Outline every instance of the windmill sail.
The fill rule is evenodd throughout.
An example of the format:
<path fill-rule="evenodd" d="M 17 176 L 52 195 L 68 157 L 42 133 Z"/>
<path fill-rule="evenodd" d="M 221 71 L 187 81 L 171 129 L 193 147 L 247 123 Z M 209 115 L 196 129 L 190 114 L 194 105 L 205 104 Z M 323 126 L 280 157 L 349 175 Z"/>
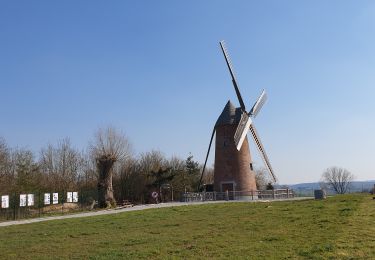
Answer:
<path fill-rule="evenodd" d="M 260 96 L 250 111 L 250 116 L 253 116 L 255 118 L 259 112 L 266 101 L 267 99 L 267 95 L 265 91 L 266 90 L 263 90 Z"/>
<path fill-rule="evenodd" d="M 250 117 L 248 116 L 246 112 L 244 112 L 243 114 L 242 112 L 241 118 L 236 130 L 234 137 L 235 144 L 238 151 L 240 150 L 243 142 L 246 136 L 252 121 Z"/>
<path fill-rule="evenodd" d="M 226 49 L 224 41 L 221 41 L 220 44 L 222 51 L 224 56 L 230 73 L 232 78 L 232 82 L 234 86 L 236 93 L 238 99 L 242 110 L 246 112 L 245 105 L 241 96 L 237 82 L 235 77 L 234 72 L 231 61 L 229 57 L 229 55 Z"/>
<path fill-rule="evenodd" d="M 251 124 L 250 127 L 250 131 L 252 135 L 256 145 L 266 166 L 274 182 L 278 181 L 277 180 L 270 163 L 268 157 L 262 144 L 259 138 L 256 130 L 253 124 Z"/>

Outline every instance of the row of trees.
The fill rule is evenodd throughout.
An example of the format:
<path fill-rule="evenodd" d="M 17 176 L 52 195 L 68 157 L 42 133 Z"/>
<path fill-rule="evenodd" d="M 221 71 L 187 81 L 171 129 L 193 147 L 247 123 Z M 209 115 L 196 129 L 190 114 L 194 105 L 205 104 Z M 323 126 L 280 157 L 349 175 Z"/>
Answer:
<path fill-rule="evenodd" d="M 96 178 L 96 173 L 94 165 L 88 156 L 84 153 L 77 150 L 72 147 L 69 139 L 64 139 L 56 145 L 48 145 L 42 149 L 39 154 L 39 158 L 36 158 L 35 154 L 30 150 L 22 148 L 17 148 L 13 149 L 8 146 L 4 139 L 0 138 L 0 189 L 1 193 L 22 192 L 44 190 L 50 190 L 61 191 L 75 189 L 85 181 L 86 185 L 89 182 L 94 183 Z"/>
<path fill-rule="evenodd" d="M 40 150 L 37 155 L 28 149 L 10 148 L 4 139 L 0 138 L 0 193 L 5 194 L 17 192 L 57 191 L 82 190 L 91 192 L 93 199 L 97 199 L 101 208 L 115 205 L 116 201 L 129 200 L 135 203 L 147 203 L 151 201 L 150 193 L 161 190 L 163 184 L 168 183 L 173 190 L 176 200 L 183 191 L 195 191 L 200 177 L 201 165 L 195 161 L 191 154 L 185 159 L 175 157 L 167 158 L 159 151 L 152 151 L 139 154 L 135 154 L 127 137 L 113 128 L 106 128 L 98 131 L 86 151 L 80 151 L 73 147 L 68 138 L 63 139 L 54 145 L 50 144 Z M 208 169 L 204 177 L 204 182 L 212 182 L 213 169 Z"/>
<path fill-rule="evenodd" d="M 170 193 L 172 188 L 176 200 L 181 193 L 188 191 L 195 191 L 198 184 L 202 167 L 199 163 L 194 160 L 191 154 L 185 159 L 175 157 L 167 158 L 159 151 L 152 151 L 135 155 L 128 138 L 112 127 L 98 130 L 93 140 L 86 151 L 79 151 L 72 146 L 68 138 L 63 139 L 55 145 L 50 144 L 41 149 L 37 157 L 30 149 L 13 149 L 8 146 L 4 139 L 0 138 L 0 193 L 4 194 L 17 192 L 56 191 L 66 191 L 79 190 L 91 191 L 93 199 L 97 199 L 100 207 L 110 207 L 115 205 L 116 201 L 129 200 L 135 203 L 149 203 L 152 199 L 150 195 L 154 191 L 162 191 L 163 185 L 168 184 Z M 326 170 L 322 177 L 322 184 L 332 189 L 338 193 L 346 193 L 353 178 L 352 174 L 343 168 L 333 167 Z M 258 189 L 266 189 L 269 182 L 268 175 L 265 169 L 259 169 L 255 171 Z M 203 179 L 203 183 L 213 183 L 213 169 L 207 169 Z"/>

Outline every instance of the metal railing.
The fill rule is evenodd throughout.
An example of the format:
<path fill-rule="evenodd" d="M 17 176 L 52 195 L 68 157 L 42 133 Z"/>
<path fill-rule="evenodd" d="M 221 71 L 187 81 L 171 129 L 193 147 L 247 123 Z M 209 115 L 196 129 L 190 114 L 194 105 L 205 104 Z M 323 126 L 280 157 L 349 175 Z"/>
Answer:
<path fill-rule="evenodd" d="M 209 201 L 232 200 L 272 200 L 294 198 L 295 196 L 294 191 L 290 189 L 276 189 L 274 190 L 263 190 L 241 191 L 237 191 L 215 192 L 188 192 L 184 193 L 182 197 L 184 202 L 190 202 Z"/>

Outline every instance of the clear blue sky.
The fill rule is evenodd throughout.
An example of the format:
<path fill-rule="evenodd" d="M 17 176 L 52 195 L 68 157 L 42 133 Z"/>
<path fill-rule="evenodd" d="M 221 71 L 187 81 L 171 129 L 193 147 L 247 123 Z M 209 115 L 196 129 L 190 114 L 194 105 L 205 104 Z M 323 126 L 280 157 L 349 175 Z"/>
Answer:
<path fill-rule="evenodd" d="M 84 149 L 98 127 L 110 124 L 124 131 L 131 141 L 137 153 L 158 149 L 167 156 L 176 155 L 185 159 L 190 151 L 198 161 L 203 162 L 213 125 L 228 99 L 238 104 L 218 43 L 224 39 L 230 52 L 244 100 L 249 107 L 265 87 L 269 98 L 255 122 L 276 173 L 281 183 L 317 181 L 325 168 L 334 165 L 345 167 L 362 180 L 375 179 L 374 161 L 375 149 L 375 104 L 375 1 L 49 1 L 0 1 L 0 133 L 10 145 L 29 148 L 38 153 L 41 147 L 68 136 L 76 148 Z M 251 148 L 256 164 L 262 165 L 255 148 L 251 143 Z"/>

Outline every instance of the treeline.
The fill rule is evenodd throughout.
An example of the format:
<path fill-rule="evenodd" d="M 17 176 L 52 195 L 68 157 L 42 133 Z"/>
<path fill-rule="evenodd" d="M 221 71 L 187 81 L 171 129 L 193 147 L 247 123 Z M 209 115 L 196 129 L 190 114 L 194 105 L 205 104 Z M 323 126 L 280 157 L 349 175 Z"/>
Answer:
<path fill-rule="evenodd" d="M 73 147 L 68 138 L 63 139 L 56 144 L 50 144 L 40 150 L 37 154 L 26 148 L 10 148 L 4 139 L 0 137 L 0 194 L 65 191 L 84 191 L 95 199 L 98 188 L 98 171 L 97 158 L 90 147 L 85 151 L 81 151 Z M 202 166 L 190 155 L 185 159 L 175 157 L 167 158 L 161 151 L 151 151 L 137 155 L 127 149 L 128 153 L 124 160 L 116 162 L 112 170 L 112 179 L 114 196 L 118 203 L 126 199 L 134 203 L 148 203 L 152 201 L 151 192 L 162 190 L 163 199 L 170 200 L 173 189 L 174 199 L 178 200 L 181 193 L 185 191 L 195 191 L 199 181 Z M 213 183 L 213 169 L 207 169 L 203 183 Z"/>

